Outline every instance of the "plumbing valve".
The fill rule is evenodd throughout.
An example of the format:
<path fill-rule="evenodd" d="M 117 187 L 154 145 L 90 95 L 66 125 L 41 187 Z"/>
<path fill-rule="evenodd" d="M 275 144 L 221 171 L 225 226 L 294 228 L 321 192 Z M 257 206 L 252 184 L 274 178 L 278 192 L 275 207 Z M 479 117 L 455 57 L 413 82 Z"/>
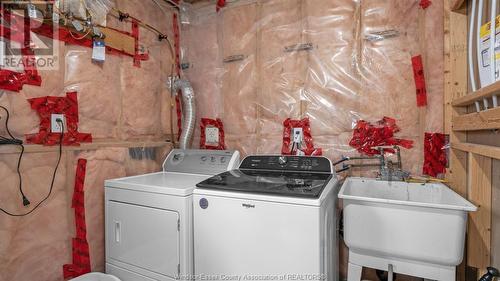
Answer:
<path fill-rule="evenodd" d="M 500 277 L 500 274 L 499 270 L 493 267 L 487 267 L 487 273 L 482 276 L 479 280 L 480 281 L 492 281 L 496 278 Z"/>

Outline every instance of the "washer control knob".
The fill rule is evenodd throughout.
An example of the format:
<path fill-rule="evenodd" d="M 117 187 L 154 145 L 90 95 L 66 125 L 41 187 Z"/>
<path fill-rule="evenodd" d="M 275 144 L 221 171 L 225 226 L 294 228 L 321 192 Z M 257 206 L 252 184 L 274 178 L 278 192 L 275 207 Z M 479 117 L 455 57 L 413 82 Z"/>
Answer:
<path fill-rule="evenodd" d="M 226 162 L 226 158 L 225 157 L 221 157 L 220 160 L 221 163 L 225 163 Z"/>
<path fill-rule="evenodd" d="M 278 161 L 280 165 L 284 165 L 286 164 L 288 160 L 286 156 L 280 156 L 278 159 Z"/>
<path fill-rule="evenodd" d="M 203 156 L 199 159 L 201 159 L 201 161 L 205 162 L 207 160 L 207 156 Z"/>

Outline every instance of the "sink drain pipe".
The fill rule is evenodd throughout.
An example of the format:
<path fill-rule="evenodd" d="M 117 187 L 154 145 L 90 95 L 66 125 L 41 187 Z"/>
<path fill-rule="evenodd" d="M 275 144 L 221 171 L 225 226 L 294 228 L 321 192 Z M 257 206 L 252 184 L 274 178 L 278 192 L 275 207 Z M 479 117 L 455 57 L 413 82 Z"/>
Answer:
<path fill-rule="evenodd" d="M 383 270 L 376 270 L 376 275 L 379 281 L 394 281 L 395 277 L 396 279 L 396 275 L 394 272 L 393 265 L 391 264 L 389 264 L 387 268 L 387 271 Z"/>

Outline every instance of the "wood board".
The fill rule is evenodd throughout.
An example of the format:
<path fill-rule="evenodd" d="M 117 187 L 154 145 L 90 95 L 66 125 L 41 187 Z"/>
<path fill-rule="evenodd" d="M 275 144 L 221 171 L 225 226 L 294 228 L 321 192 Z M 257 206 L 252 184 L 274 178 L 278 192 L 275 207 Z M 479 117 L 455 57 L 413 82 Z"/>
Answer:
<path fill-rule="evenodd" d="M 491 176 L 492 160 L 491 158 L 469 153 L 469 200 L 478 207 L 478 211 L 470 213 L 469 218 L 468 230 L 467 259 L 467 264 L 479 269 L 484 269 L 490 265 L 491 259 L 491 197 L 492 191 Z"/>
<path fill-rule="evenodd" d="M 471 131 L 493 129 L 500 129 L 500 107 L 490 109 L 477 112 L 454 116 L 452 120 L 452 125 L 453 131 Z"/>

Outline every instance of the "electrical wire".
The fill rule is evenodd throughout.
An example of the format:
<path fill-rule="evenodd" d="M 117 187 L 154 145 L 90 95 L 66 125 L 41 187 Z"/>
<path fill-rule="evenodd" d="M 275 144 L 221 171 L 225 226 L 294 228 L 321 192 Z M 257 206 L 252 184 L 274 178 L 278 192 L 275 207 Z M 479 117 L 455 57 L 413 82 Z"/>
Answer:
<path fill-rule="evenodd" d="M 8 122 L 10 118 L 10 114 L 8 110 L 4 107 L 0 106 L 6 113 L 6 119 L 5 124 L 6 130 L 7 132 L 10 137 L 10 139 L 3 136 L 0 136 L 0 145 L 19 145 L 21 148 L 21 152 L 18 159 L 17 166 L 17 172 L 19 180 L 19 184 L 18 187 L 23 200 L 23 205 L 26 206 L 30 204 L 29 200 L 28 199 L 24 193 L 22 187 L 22 178 L 20 170 L 20 167 L 22 159 L 24 152 L 24 146 L 22 140 L 20 140 L 16 138 L 12 135 L 8 126 Z"/>
<path fill-rule="evenodd" d="M 82 36 L 78 37 L 75 36 L 71 30 L 69 30 L 69 33 L 71 36 L 72 37 L 76 40 L 81 40 L 85 38 L 89 35 L 92 30 L 91 28 L 88 28 L 87 32 L 85 32 Z"/>
<path fill-rule="evenodd" d="M 7 137 L 0 136 L 0 145 L 19 145 L 21 148 L 21 152 L 18 161 L 17 167 L 17 171 L 19 178 L 19 188 L 20 192 L 23 197 L 23 205 L 26 206 L 30 204 L 22 189 L 22 177 L 20 171 L 21 160 L 25 149 L 22 140 L 16 139 L 11 133 L 8 126 L 8 122 L 10 115 L 8 110 L 5 107 L 1 106 L 0 107 L 7 112 L 6 121 L 6 130 L 11 139 L 5 138 Z M 52 192 L 55 181 L 55 179 L 60 163 L 62 156 L 62 147 L 64 135 L 64 124 L 61 119 L 56 121 L 61 125 L 61 133 L 59 141 L 59 154 L 58 158 L 57 163 L 54 169 L 48 194 L 39 202 L 35 206 L 34 208 L 29 211 L 25 213 L 19 214 L 15 214 L 8 211 L 0 207 L 0 211 L 10 216 L 16 217 L 20 217 L 28 215 L 35 211 L 37 208 L 49 198 Z"/>
<path fill-rule="evenodd" d="M 179 4 L 178 4 L 171 0 L 163 0 L 170 4 L 179 9 L 180 8 Z"/>
<path fill-rule="evenodd" d="M 161 11 L 165 14 L 167 14 L 166 10 L 164 9 L 162 5 L 158 2 L 156 1 L 158 0 L 152 0 L 155 4 L 156 5 L 158 6 Z"/>
<path fill-rule="evenodd" d="M 110 12 L 109 15 L 121 21 L 125 20 L 129 21 L 128 18 L 132 18 L 137 21 L 138 25 L 158 35 L 158 37 L 167 41 L 171 50 L 173 49 L 171 40 L 168 36 L 160 31 L 156 28 L 149 24 L 143 22 L 118 9 L 113 7 L 112 11 L 116 12 L 119 15 L 115 15 Z M 64 19 L 69 21 L 76 20 L 82 23 L 86 23 L 88 20 L 73 15 L 69 16 L 58 8 L 55 8 L 55 12 Z M 80 37 L 76 37 L 70 30 L 70 35 L 77 40 L 81 40 L 89 35 L 92 29 L 89 27 L 88 31 Z M 99 24 L 94 24 L 93 26 L 104 28 L 107 27 Z M 153 0 L 155 3 L 161 7 L 157 2 Z M 163 8 L 162 11 L 166 11 Z"/>

